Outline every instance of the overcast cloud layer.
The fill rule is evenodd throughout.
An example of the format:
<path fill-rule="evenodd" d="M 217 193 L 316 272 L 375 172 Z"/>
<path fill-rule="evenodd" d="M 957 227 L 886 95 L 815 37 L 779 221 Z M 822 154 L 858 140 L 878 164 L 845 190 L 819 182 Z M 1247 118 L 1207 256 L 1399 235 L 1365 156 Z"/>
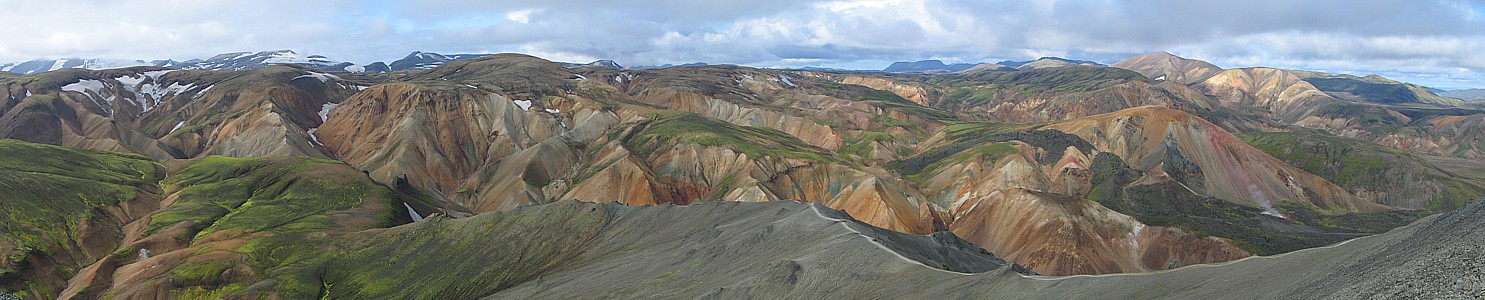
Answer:
<path fill-rule="evenodd" d="M 1112 63 L 1135 54 L 1164 51 L 1229 67 L 1266 66 L 1358 74 L 1377 74 L 1432 86 L 1453 88 L 1485 86 L 1485 0 L 1307 1 L 1283 0 L 1210 1 L 1168 0 L 1036 0 L 1032 1 L 874 0 L 809 1 L 799 0 L 696 1 L 692 0 L 397 1 L 317 0 L 206 1 L 202 0 L 0 0 L 0 61 L 71 57 L 132 59 L 201 58 L 224 52 L 288 49 L 361 63 L 395 60 L 414 50 L 448 53 L 524 52 L 553 60 L 581 62 L 610 58 L 628 66 L 707 62 L 769 67 L 822 66 L 879 70 L 892 61 L 939 59 L 949 62 L 990 62 L 1056 56 Z"/>

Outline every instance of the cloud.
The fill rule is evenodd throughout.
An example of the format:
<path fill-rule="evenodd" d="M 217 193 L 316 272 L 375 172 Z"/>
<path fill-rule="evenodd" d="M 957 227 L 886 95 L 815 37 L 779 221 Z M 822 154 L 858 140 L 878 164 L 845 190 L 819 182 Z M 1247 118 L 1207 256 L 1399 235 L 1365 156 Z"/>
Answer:
<path fill-rule="evenodd" d="M 627 65 L 704 62 L 770 66 L 815 65 L 878 68 L 890 61 L 928 59 L 968 62 L 1059 56 L 1110 62 L 1141 53 L 1163 50 L 1229 67 L 1269 66 L 1380 74 L 1440 84 L 1485 86 L 1485 56 L 1475 53 L 1485 45 L 1485 0 L 1449 0 L 1298 1 L 1286 0 L 1218 1 L 1153 0 L 803 0 L 695 1 L 687 0 L 621 1 L 590 0 L 504 1 L 467 0 L 433 1 L 349 0 L 300 1 L 74 0 L 34 1 L 0 0 L 0 18 L 13 25 L 0 27 L 0 62 L 45 57 L 88 57 L 146 59 L 202 57 L 232 51 L 291 49 L 358 62 L 395 59 L 414 50 L 454 53 L 481 52 L 524 52 L 556 60 L 615 59 Z"/>

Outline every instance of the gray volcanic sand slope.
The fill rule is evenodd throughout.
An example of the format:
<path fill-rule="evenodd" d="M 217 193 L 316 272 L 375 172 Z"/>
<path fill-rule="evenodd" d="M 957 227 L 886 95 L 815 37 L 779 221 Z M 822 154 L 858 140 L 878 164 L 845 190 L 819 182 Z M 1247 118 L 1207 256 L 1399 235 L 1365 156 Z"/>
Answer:
<path fill-rule="evenodd" d="M 1320 248 L 1303 250 L 1271 257 L 1257 257 L 1224 264 L 1200 265 L 1165 272 L 1100 276 L 1078 276 L 1040 279 L 1053 284 L 1040 287 L 1038 294 L 1074 298 L 1092 297 L 1137 298 L 1307 298 L 1320 297 L 1341 299 L 1419 297 L 1426 298 L 1470 298 L 1485 297 L 1485 231 L 1485 202 L 1477 202 L 1455 211 L 1427 218 L 1390 232 Z"/>
<path fill-rule="evenodd" d="M 1192 266 L 1158 273 L 1061 277 L 1025 276 L 978 252 L 967 250 L 959 239 L 893 234 L 842 218 L 837 212 L 794 202 L 782 203 L 709 203 L 701 205 L 629 208 L 610 222 L 591 248 L 566 266 L 495 294 L 491 298 L 598 298 L 643 296 L 649 298 L 898 298 L 943 297 L 966 298 L 1002 297 L 1019 298 L 1310 298 L 1485 297 L 1483 269 L 1485 257 L 1485 201 L 1386 233 L 1330 246 L 1270 257 L 1257 257 L 1224 264 Z M 894 248 L 918 254 L 895 254 L 871 241 L 875 240 Z M 963 271 L 995 270 L 972 274 L 929 268 L 925 264 Z"/>
<path fill-rule="evenodd" d="M 722 202 L 687 206 L 625 207 L 604 229 L 590 249 L 566 267 L 496 294 L 490 298 L 624 298 L 640 296 L 651 298 L 769 298 L 829 295 L 833 297 L 905 297 L 929 292 L 911 287 L 945 278 L 991 277 L 960 272 L 991 272 L 983 274 L 999 274 L 1016 269 L 971 244 L 950 235 L 919 236 L 886 231 L 850 219 L 842 213 L 815 205 L 787 201 L 760 203 Z M 883 247 L 911 250 L 888 252 Z"/>

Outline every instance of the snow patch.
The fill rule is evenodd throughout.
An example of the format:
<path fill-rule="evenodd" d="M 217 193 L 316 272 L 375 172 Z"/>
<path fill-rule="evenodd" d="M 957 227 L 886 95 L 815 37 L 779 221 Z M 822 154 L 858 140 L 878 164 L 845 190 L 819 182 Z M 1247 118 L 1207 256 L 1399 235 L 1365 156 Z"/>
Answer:
<path fill-rule="evenodd" d="M 162 87 L 157 83 L 146 83 L 137 87 L 135 91 L 136 96 L 135 103 L 141 107 L 143 112 L 147 112 L 151 110 L 160 103 L 162 99 L 168 96 L 179 94 L 194 88 L 194 84 L 188 84 L 182 85 L 179 83 L 172 83 L 168 86 Z M 145 97 L 148 94 L 149 98 Z"/>
<path fill-rule="evenodd" d="M 576 80 L 586 80 L 587 78 L 585 76 L 578 74 L 573 74 L 577 77 Z"/>
<path fill-rule="evenodd" d="M 68 61 L 67 59 L 61 59 L 54 61 L 53 67 L 50 67 L 50 70 L 59 70 L 63 68 Z"/>
<path fill-rule="evenodd" d="M 518 106 L 519 106 L 522 111 L 528 111 L 531 106 L 532 106 L 532 101 L 526 100 L 514 100 L 513 102 Z"/>
<path fill-rule="evenodd" d="M 169 131 L 166 133 L 173 133 L 181 128 L 182 128 L 185 123 L 185 121 L 181 121 L 177 124 Z"/>
<path fill-rule="evenodd" d="M 228 60 L 236 60 L 248 57 L 254 55 L 254 53 L 250 52 L 243 52 L 238 55 Z"/>
<path fill-rule="evenodd" d="M 335 79 L 339 80 L 341 78 L 332 74 L 317 72 L 309 71 L 307 75 L 302 75 L 291 79 L 291 81 L 303 78 L 314 78 L 319 80 L 322 82 L 326 82 L 331 79 Z"/>
<path fill-rule="evenodd" d="M 345 66 L 344 70 L 351 73 L 361 73 L 365 72 L 365 67 L 361 66 L 353 65 L 351 65 L 346 67 Z"/>
<path fill-rule="evenodd" d="M 313 146 L 314 145 L 323 145 L 318 139 L 316 135 L 315 134 L 318 128 L 311 128 L 307 130 L 307 133 L 311 140 Z"/>
<path fill-rule="evenodd" d="M 142 74 L 153 79 L 157 79 L 164 75 L 169 73 L 173 71 L 171 70 L 161 70 L 157 71 L 147 71 Z"/>
<path fill-rule="evenodd" d="M 133 89 L 138 87 L 146 79 L 151 77 L 144 76 L 145 75 L 135 75 L 125 75 L 114 79 L 126 87 Z"/>
<path fill-rule="evenodd" d="M 798 85 L 793 82 L 792 81 L 790 77 L 786 75 L 781 75 L 779 79 L 784 83 L 792 87 L 799 87 Z"/>
<path fill-rule="evenodd" d="M 115 95 L 106 95 L 101 91 L 107 86 L 103 81 L 95 80 L 80 80 L 79 82 L 63 86 L 62 90 L 82 93 L 110 115 L 113 115 L 113 104 L 115 101 Z M 94 98 L 95 95 L 99 98 Z"/>
<path fill-rule="evenodd" d="M 1134 226 L 1132 231 L 1130 237 L 1131 244 L 1136 251 L 1140 250 L 1140 245 L 1139 238 L 1146 225 L 1137 221 L 1134 221 Z"/>
<path fill-rule="evenodd" d="M 404 206 L 407 210 L 411 219 L 415 222 L 423 220 L 423 217 L 420 215 L 406 203 L 404 202 Z"/>
<path fill-rule="evenodd" d="M 63 90 L 68 91 L 80 92 L 86 94 L 90 91 L 97 91 L 102 90 L 105 86 L 104 82 L 97 80 L 82 80 L 78 82 L 61 87 Z"/>
<path fill-rule="evenodd" d="M 786 75 L 781 75 L 777 77 L 768 78 L 769 81 L 778 82 L 782 83 L 791 87 L 799 87 L 798 85 L 792 82 L 791 78 Z"/>
<path fill-rule="evenodd" d="M 214 85 L 210 85 L 203 89 L 202 89 L 195 94 L 197 96 L 195 97 L 199 97 L 214 87 Z"/>
<path fill-rule="evenodd" d="M 321 118 L 322 123 L 328 120 L 328 116 L 330 112 L 334 109 L 339 106 L 339 103 L 324 103 L 322 107 L 318 114 Z"/>
<path fill-rule="evenodd" d="M 263 61 L 266 64 L 306 64 L 314 61 L 310 58 L 303 56 L 291 51 L 283 51 L 274 53 L 269 57 Z"/>
<path fill-rule="evenodd" d="M 1158 77 L 1153 79 L 1153 80 L 1158 81 L 1162 81 L 1166 80 L 1167 77 L 1164 75 L 1162 75 Z"/>
<path fill-rule="evenodd" d="M 547 108 L 549 109 L 544 109 L 546 112 L 555 114 L 560 113 L 560 110 L 554 109 L 553 109 Z"/>

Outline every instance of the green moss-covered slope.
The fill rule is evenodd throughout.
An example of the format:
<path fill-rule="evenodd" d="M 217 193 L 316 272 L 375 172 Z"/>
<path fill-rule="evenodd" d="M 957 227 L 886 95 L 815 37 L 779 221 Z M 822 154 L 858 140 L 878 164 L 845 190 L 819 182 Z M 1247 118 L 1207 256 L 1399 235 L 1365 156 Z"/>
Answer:
<path fill-rule="evenodd" d="M 390 195 L 386 189 L 368 180 L 348 180 L 344 178 L 314 176 L 317 167 L 325 165 L 341 165 L 338 161 L 307 158 L 267 159 L 237 158 L 213 156 L 200 159 L 173 175 L 166 185 L 179 188 L 179 200 L 151 217 L 149 229 L 154 230 L 183 221 L 193 222 L 198 236 L 221 230 L 252 232 L 271 230 L 286 232 L 299 232 L 326 229 L 333 225 L 326 212 L 354 208 L 367 198 L 389 199 Z"/>
<path fill-rule="evenodd" d="M 1379 213 L 1357 213 L 1326 217 L 1308 208 L 1290 203 L 1282 203 L 1271 211 L 1238 205 L 1218 199 L 1194 194 L 1174 181 L 1151 183 L 1137 183 L 1142 176 L 1114 154 L 1100 153 L 1095 156 L 1091 165 L 1094 175 L 1093 188 L 1088 197 L 1111 209 L 1134 217 L 1143 223 L 1153 226 L 1180 227 L 1204 236 L 1214 236 L 1232 239 L 1249 252 L 1261 255 L 1269 255 L 1330 244 L 1352 238 L 1384 232 L 1389 229 L 1405 225 L 1428 214 L 1421 211 L 1394 211 Z"/>
<path fill-rule="evenodd" d="M 45 294 L 59 291 L 57 279 L 64 280 L 97 258 L 88 255 L 89 250 L 108 251 L 112 249 L 86 249 L 80 238 L 84 235 L 111 236 L 114 241 L 121 235 L 117 227 L 101 232 L 83 232 L 82 223 L 86 221 L 102 221 L 106 208 L 135 200 L 143 194 L 151 193 L 162 176 L 162 168 L 152 160 L 138 155 L 87 151 L 11 140 L 0 140 L 0 255 L 0 289 L 8 291 L 28 290 Z"/>
<path fill-rule="evenodd" d="M 1360 141 L 1307 131 L 1290 132 L 1259 132 L 1238 134 L 1245 142 L 1289 164 L 1320 176 L 1358 195 L 1377 195 L 1383 203 L 1409 207 L 1422 207 L 1434 210 L 1446 210 L 1459 207 L 1485 195 L 1485 187 L 1479 182 L 1468 179 L 1453 177 L 1411 154 L 1398 150 Z"/>
<path fill-rule="evenodd" d="M 692 113 L 677 113 L 669 112 L 654 115 L 624 138 L 625 147 L 643 156 L 647 156 L 655 152 L 677 144 L 694 144 L 725 147 L 753 157 L 795 158 L 826 162 L 835 161 L 835 157 L 827 150 L 806 143 L 793 136 L 771 128 L 747 126 L 740 126 Z"/>
<path fill-rule="evenodd" d="M 172 271 L 157 278 L 129 279 L 157 284 L 176 297 L 237 297 L 267 293 L 280 289 L 298 289 L 294 281 L 275 283 L 267 290 L 247 288 L 265 282 L 276 282 L 285 268 L 292 268 L 304 251 L 316 252 L 320 241 L 336 236 L 367 229 L 388 227 L 407 222 L 407 213 L 390 190 L 341 162 L 303 157 L 265 158 L 237 158 L 213 156 L 191 161 L 164 181 L 176 201 L 149 217 L 146 235 L 164 235 L 186 242 L 187 246 L 178 250 L 154 249 L 157 254 L 165 251 L 190 253 L 184 261 L 139 262 L 160 264 Z M 124 296 L 149 296 L 151 292 L 134 288 L 112 291 Z"/>

